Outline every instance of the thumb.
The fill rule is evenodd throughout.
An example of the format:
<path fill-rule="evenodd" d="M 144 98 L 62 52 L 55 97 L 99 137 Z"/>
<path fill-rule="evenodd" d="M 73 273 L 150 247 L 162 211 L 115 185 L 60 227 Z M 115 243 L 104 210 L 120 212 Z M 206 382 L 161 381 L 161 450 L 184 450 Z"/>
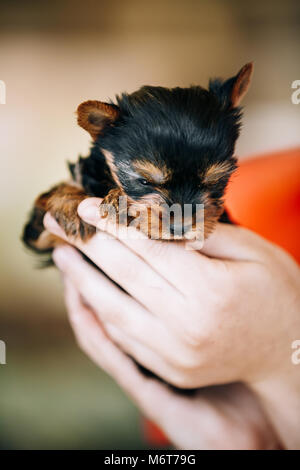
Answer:
<path fill-rule="evenodd" d="M 266 242 L 264 239 L 248 229 L 239 226 L 228 224 L 218 223 L 215 230 L 208 238 L 205 242 L 203 248 L 199 251 L 203 254 L 210 257 L 222 259 L 228 259 L 240 261 L 254 261 L 261 257 L 262 252 L 265 250 Z"/>
<path fill-rule="evenodd" d="M 85 199 L 79 204 L 79 205 L 77 209 L 79 215 L 83 220 L 92 225 L 97 226 L 98 222 L 99 222 L 100 210 L 100 205 L 103 200 L 103 199 L 95 197 L 89 197 Z"/>

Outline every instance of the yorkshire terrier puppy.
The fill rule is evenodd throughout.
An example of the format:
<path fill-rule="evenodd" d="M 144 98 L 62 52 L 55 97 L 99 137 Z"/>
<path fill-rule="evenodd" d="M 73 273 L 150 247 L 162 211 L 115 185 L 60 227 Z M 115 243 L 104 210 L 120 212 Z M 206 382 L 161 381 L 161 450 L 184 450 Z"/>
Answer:
<path fill-rule="evenodd" d="M 102 204 L 110 204 L 118 214 L 120 196 L 127 196 L 128 221 L 132 221 L 132 209 L 147 213 L 150 207 L 158 216 L 156 222 L 150 218 L 150 223 L 159 224 L 166 207 L 178 204 L 183 208 L 187 203 L 192 209 L 188 219 L 171 218 L 168 228 L 159 228 L 157 238 L 168 240 L 193 237 L 199 229 L 195 223 L 199 204 L 204 204 L 204 222 L 201 226 L 204 239 L 212 232 L 217 222 L 230 222 L 224 208 L 223 197 L 229 178 L 238 165 L 234 154 L 235 144 L 239 134 L 241 122 L 241 101 L 248 89 L 253 69 L 252 63 L 248 63 L 234 76 L 226 80 L 215 79 L 210 81 L 208 90 L 198 86 L 169 88 L 146 86 L 131 94 L 124 93 L 116 98 L 116 102 L 85 101 L 77 108 L 78 124 L 92 135 L 93 143 L 89 156 L 69 165 L 71 176 L 70 181 L 61 183 L 39 196 L 36 200 L 29 220 L 24 229 L 23 240 L 27 246 L 39 253 L 50 253 L 56 245 L 63 241 L 47 232 L 43 225 L 43 217 L 48 210 L 68 235 L 86 240 L 95 234 L 95 228 L 82 221 L 77 214 L 77 208 L 80 202 L 91 195 L 104 199 Z M 149 237 L 149 218 L 141 219 L 138 228 Z"/>
<path fill-rule="evenodd" d="M 182 208 L 186 203 L 192 208 L 189 219 L 177 220 L 171 218 L 169 227 L 158 230 L 158 238 L 171 240 L 175 238 L 189 238 L 194 230 L 198 204 L 204 204 L 204 239 L 210 234 L 218 221 L 230 222 L 223 205 L 224 192 L 230 176 L 237 166 L 234 150 L 241 123 L 241 109 L 239 105 L 249 86 L 253 68 L 252 63 L 248 63 L 233 77 L 225 81 L 217 79 L 210 81 L 208 90 L 199 86 L 169 88 L 146 86 L 131 94 L 126 93 L 116 97 L 116 104 L 97 101 L 86 101 L 77 108 L 78 124 L 90 133 L 93 143 L 89 156 L 69 165 L 71 179 L 54 187 L 36 199 L 29 221 L 24 229 L 23 240 L 27 246 L 40 253 L 50 252 L 61 240 L 47 232 L 43 225 L 43 217 L 48 210 L 69 236 L 78 236 L 87 241 L 95 232 L 95 228 L 83 222 L 77 214 L 77 207 L 82 200 L 90 196 L 103 197 L 103 205 L 111 204 L 117 213 L 119 208 L 119 196 L 127 196 L 128 214 L 132 214 L 132 208 L 147 211 L 149 207 L 157 213 L 160 221 L 165 205 L 179 204 Z M 149 236 L 149 219 L 142 220 L 138 228 Z"/>

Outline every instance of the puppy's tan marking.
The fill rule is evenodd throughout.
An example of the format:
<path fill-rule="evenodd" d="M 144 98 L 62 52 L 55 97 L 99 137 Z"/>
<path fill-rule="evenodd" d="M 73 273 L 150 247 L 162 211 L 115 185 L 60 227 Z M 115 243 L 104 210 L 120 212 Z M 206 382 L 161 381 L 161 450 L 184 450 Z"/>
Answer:
<path fill-rule="evenodd" d="M 210 166 L 207 170 L 204 176 L 203 183 L 206 184 L 216 184 L 222 177 L 230 175 L 233 169 L 233 167 L 232 162 L 229 161 L 225 161 L 220 163 L 216 163 Z"/>
<path fill-rule="evenodd" d="M 100 149 L 103 153 L 107 164 L 111 172 L 113 179 L 117 185 L 121 190 L 122 187 L 119 178 L 117 174 L 117 170 L 114 162 L 114 158 L 112 153 L 104 149 Z"/>
<path fill-rule="evenodd" d="M 144 178 L 150 182 L 157 184 L 163 184 L 169 179 L 171 175 L 171 171 L 165 166 L 161 167 L 157 166 L 151 162 L 141 159 L 143 160 L 135 160 L 132 165 L 135 170 Z"/>

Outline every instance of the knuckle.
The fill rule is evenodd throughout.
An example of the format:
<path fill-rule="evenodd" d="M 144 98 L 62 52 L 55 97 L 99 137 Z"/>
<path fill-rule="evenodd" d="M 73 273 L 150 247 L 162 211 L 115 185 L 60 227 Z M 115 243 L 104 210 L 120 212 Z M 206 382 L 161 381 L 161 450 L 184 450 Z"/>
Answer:
<path fill-rule="evenodd" d="M 199 347 L 203 339 L 204 335 L 203 329 L 201 328 L 197 325 L 184 324 L 181 331 L 185 344 L 186 344 L 191 347 Z"/>
<path fill-rule="evenodd" d="M 103 318 L 110 323 L 114 325 L 116 325 L 121 328 L 126 328 L 127 325 L 126 320 L 126 314 L 121 315 L 119 310 L 117 308 L 113 308 L 113 306 L 110 307 L 105 310 L 107 311 L 103 311 Z"/>
<path fill-rule="evenodd" d="M 197 354 L 189 353 L 185 353 L 181 355 L 180 355 L 176 358 L 175 363 L 174 365 L 182 371 L 189 372 L 191 372 L 197 368 L 199 364 L 198 365 L 199 361 L 196 355 Z"/>
<path fill-rule="evenodd" d="M 180 389 L 193 388 L 194 388 L 194 386 L 193 382 L 189 376 L 188 376 L 184 373 L 177 373 L 177 374 L 173 376 L 170 380 L 170 383 L 174 386 Z"/>

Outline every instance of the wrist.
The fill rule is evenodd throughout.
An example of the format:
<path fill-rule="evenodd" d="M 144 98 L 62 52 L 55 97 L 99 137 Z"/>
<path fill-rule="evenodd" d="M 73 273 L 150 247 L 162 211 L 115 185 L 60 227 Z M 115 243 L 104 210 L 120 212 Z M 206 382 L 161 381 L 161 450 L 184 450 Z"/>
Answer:
<path fill-rule="evenodd" d="M 300 364 L 297 366 L 290 361 L 286 371 L 261 382 L 254 383 L 250 385 L 253 391 L 259 398 L 280 440 L 286 449 L 300 449 L 300 423 L 299 419 L 300 413 Z"/>

